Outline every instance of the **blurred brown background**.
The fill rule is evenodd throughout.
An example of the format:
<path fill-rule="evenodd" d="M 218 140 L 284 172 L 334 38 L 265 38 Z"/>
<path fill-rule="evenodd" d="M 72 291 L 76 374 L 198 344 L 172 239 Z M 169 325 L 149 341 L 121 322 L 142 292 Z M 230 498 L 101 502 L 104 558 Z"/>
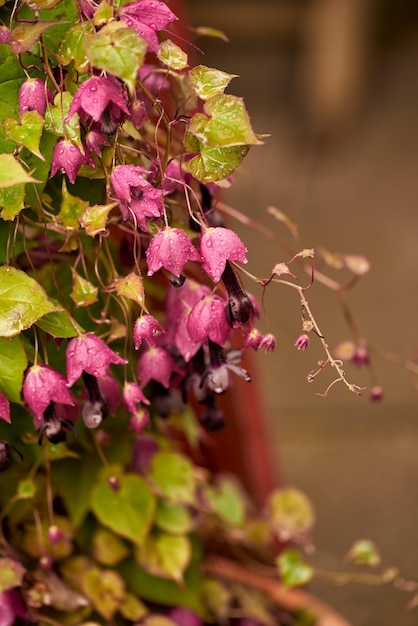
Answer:
<path fill-rule="evenodd" d="M 418 266 L 418 1 L 412 0 L 234 0 L 186 0 L 191 25 L 217 27 L 228 35 L 230 43 L 208 38 L 198 40 L 205 54 L 197 61 L 238 75 L 227 91 L 244 97 L 256 132 L 272 134 L 263 146 L 253 148 L 224 198 L 229 204 L 264 223 L 290 242 L 286 229 L 267 215 L 266 207 L 275 205 L 300 225 L 298 249 L 321 246 L 335 252 L 365 254 L 373 267 L 348 296 L 361 333 L 372 343 L 406 357 L 417 356 Z M 367 537 L 377 542 L 386 564 L 399 566 L 404 577 L 418 580 L 418 390 L 411 376 L 398 366 L 374 359 L 377 381 L 384 388 L 385 402 L 373 405 L 367 398 L 371 383 L 366 370 L 345 366 L 350 380 L 368 388 L 359 399 L 340 384 L 333 387 L 327 400 L 317 396 L 330 382 L 324 373 L 310 386 L 305 377 L 323 355 L 314 336 L 307 352 L 299 352 L 292 346 L 300 331 L 300 306 L 294 291 L 276 285 L 267 291 L 266 304 L 269 326 L 279 343 L 274 354 L 258 355 L 259 382 L 263 391 L 278 479 L 307 490 L 317 510 L 314 563 L 319 567 L 336 571 L 344 567 L 343 557 L 354 540 Z M 346 615 L 355 626 L 412 626 L 418 624 L 418 609 L 409 612 L 404 608 L 410 596 L 389 586 L 367 587 L 353 584 L 339 588 L 317 579 L 311 589 Z M 350 336 L 334 294 L 317 283 L 307 298 L 331 347 Z M 275 263 L 288 260 L 280 249 L 240 224 L 233 224 L 249 248 L 249 269 L 258 276 L 267 276 Z"/>

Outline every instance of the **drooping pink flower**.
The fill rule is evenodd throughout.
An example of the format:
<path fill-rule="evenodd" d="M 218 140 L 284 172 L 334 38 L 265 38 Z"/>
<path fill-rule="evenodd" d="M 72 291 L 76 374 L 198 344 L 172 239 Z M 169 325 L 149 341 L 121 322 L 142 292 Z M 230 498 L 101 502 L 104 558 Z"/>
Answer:
<path fill-rule="evenodd" d="M 180 353 L 187 363 L 196 353 L 200 347 L 202 342 L 194 342 L 191 338 L 187 330 L 187 319 L 194 305 L 198 303 L 203 297 L 209 295 L 211 291 L 208 286 L 200 284 L 192 279 L 188 279 L 181 288 L 168 287 L 166 302 L 166 315 L 164 344 L 168 347 L 175 347 Z"/>
<path fill-rule="evenodd" d="M 23 385 L 23 397 L 31 412 L 34 417 L 34 422 L 35 428 L 39 428 L 43 422 L 44 414 L 47 409 L 52 402 L 59 404 L 74 406 L 75 401 L 67 386 L 64 376 L 51 367 L 46 365 L 34 365 L 27 371 Z"/>
<path fill-rule="evenodd" d="M 294 345 L 298 350 L 302 351 L 306 350 L 309 345 L 310 341 L 310 337 L 306 334 L 301 334 L 296 340 Z"/>
<path fill-rule="evenodd" d="M 141 436 L 145 428 L 151 424 L 150 420 L 149 413 L 146 409 L 141 407 L 136 412 L 132 414 L 129 424 L 129 430 L 135 430 L 138 438 Z"/>
<path fill-rule="evenodd" d="M 156 32 L 165 28 L 170 23 L 178 19 L 165 3 L 158 0 L 138 0 L 125 4 L 120 11 L 120 17 L 128 26 L 134 28 L 140 36 L 147 42 L 149 50 L 153 52 L 157 52 L 159 47 L 159 42 Z"/>
<path fill-rule="evenodd" d="M 70 340 L 67 347 L 66 352 L 67 383 L 70 388 L 81 375 L 83 371 L 97 378 L 105 377 L 108 371 L 110 364 L 125 364 L 128 362 L 110 349 L 104 341 L 92 333 L 87 333 Z"/>
<path fill-rule="evenodd" d="M 124 403 L 129 412 L 133 414 L 136 413 L 141 403 L 148 405 L 150 404 L 150 401 L 147 399 L 142 390 L 138 385 L 132 382 L 125 382 L 122 393 Z"/>
<path fill-rule="evenodd" d="M 219 282 L 225 269 L 227 260 L 238 262 L 247 263 L 246 254 L 246 248 L 236 233 L 229 229 L 221 227 L 209 228 L 203 231 L 201 236 L 199 249 L 202 257 L 202 267 L 212 278 L 215 282 Z"/>
<path fill-rule="evenodd" d="M 200 342 L 207 338 L 220 346 L 224 346 L 231 329 L 226 316 L 225 309 L 225 303 L 223 299 L 216 295 L 208 295 L 195 305 L 189 315 L 187 322 L 187 329 L 191 339 L 195 342 Z"/>
<path fill-rule="evenodd" d="M 170 354 L 167 351 L 160 347 L 152 347 L 142 354 L 138 364 L 138 376 L 141 382 L 141 386 L 143 387 L 151 380 L 155 380 L 165 387 L 168 388 L 170 384 L 170 379 L 173 372 L 177 370 L 174 360 Z"/>
<path fill-rule="evenodd" d="M 113 168 L 110 178 L 116 197 L 121 201 L 119 206 L 124 220 L 128 219 L 131 215 L 129 209 L 132 211 L 140 228 L 145 231 L 147 227 L 147 218 L 155 219 L 161 217 L 163 210 L 163 194 L 162 190 L 154 188 L 142 175 L 148 173 L 144 168 L 132 165 L 120 165 Z"/>
<path fill-rule="evenodd" d="M 135 348 L 138 350 L 144 339 L 152 347 L 156 347 L 156 337 L 165 332 L 163 328 L 153 316 L 147 315 L 143 315 L 137 319 L 134 326 L 134 338 Z"/>
<path fill-rule="evenodd" d="M 28 623 L 29 616 L 21 595 L 17 588 L 11 588 L 0 593 L 1 622 L 1 626 L 13 626 L 17 621 L 20 618 Z"/>
<path fill-rule="evenodd" d="M 52 159 L 50 177 L 52 177 L 60 170 L 66 173 L 71 183 L 74 184 L 79 170 L 82 164 L 85 162 L 85 158 L 79 149 L 72 141 L 66 139 L 62 139 L 57 142 L 54 148 Z"/>
<path fill-rule="evenodd" d="M 129 116 L 129 112 L 121 84 L 114 79 L 101 76 L 93 76 L 81 84 L 77 90 L 72 101 L 66 121 L 67 121 L 77 112 L 83 111 L 88 115 L 96 122 L 100 122 L 105 111 L 107 108 L 111 117 L 116 117 L 115 122 L 119 121 L 121 111 Z"/>
<path fill-rule="evenodd" d="M 38 78 L 28 78 L 21 86 L 19 90 L 19 116 L 26 111 L 35 110 L 43 117 L 45 113 L 47 105 L 47 90 L 43 81 Z"/>
<path fill-rule="evenodd" d="M 101 146 L 109 146 L 109 143 L 107 139 L 104 134 L 98 131 L 93 129 L 86 134 L 84 142 L 86 147 L 88 151 L 93 152 L 99 157 L 102 157 Z"/>
<path fill-rule="evenodd" d="M 271 351 L 275 348 L 276 343 L 276 339 L 273 335 L 269 333 L 264 335 L 256 328 L 251 328 L 245 333 L 244 338 L 244 348 L 248 347 L 252 347 L 254 350 L 258 350 L 265 347 L 266 352 Z"/>
<path fill-rule="evenodd" d="M 1 391 L 0 393 L 0 419 L 2 419 L 8 423 L 11 423 L 10 412 L 10 404 L 8 400 Z"/>
<path fill-rule="evenodd" d="M 200 261 L 200 256 L 187 235 L 182 229 L 167 227 L 157 234 L 151 241 L 146 252 L 146 256 L 148 265 L 148 276 L 150 276 L 163 267 L 176 277 L 181 275 L 184 267 L 189 260 L 196 261 Z"/>

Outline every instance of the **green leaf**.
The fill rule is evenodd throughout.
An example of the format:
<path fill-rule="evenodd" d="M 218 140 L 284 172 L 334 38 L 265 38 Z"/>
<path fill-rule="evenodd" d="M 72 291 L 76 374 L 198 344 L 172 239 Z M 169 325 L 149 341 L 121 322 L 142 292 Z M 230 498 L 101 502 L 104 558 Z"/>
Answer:
<path fill-rule="evenodd" d="M 180 535 L 189 533 L 195 525 L 192 517 L 190 511 L 181 505 L 162 500 L 158 500 L 155 518 L 155 524 L 162 530 L 173 534 Z"/>
<path fill-rule="evenodd" d="M 22 184 L 33 182 L 39 182 L 27 173 L 17 160 L 10 154 L 0 154 L 0 188 L 6 188 Z"/>
<path fill-rule="evenodd" d="M 83 330 L 76 322 L 72 320 L 68 312 L 64 310 L 50 313 L 44 316 L 36 322 L 36 325 L 50 335 L 57 338 L 69 338 L 77 336 Z"/>
<path fill-rule="evenodd" d="M 109 213 L 114 207 L 118 206 L 118 202 L 114 202 L 106 205 L 96 205 L 87 207 L 79 220 L 80 225 L 85 229 L 87 235 L 93 237 L 98 234 L 106 232 L 106 225 Z"/>
<path fill-rule="evenodd" d="M 86 53 L 91 63 L 96 67 L 111 73 L 124 81 L 133 95 L 135 91 L 135 86 L 139 70 L 143 63 L 147 47 L 147 43 L 141 38 L 133 28 L 127 28 L 123 27 L 123 22 L 112 22 L 101 29 L 98 34 L 88 37 L 85 45 L 86 49 Z"/>
<path fill-rule="evenodd" d="M 109 622 L 119 608 L 120 604 L 124 601 L 126 594 L 124 581 L 119 574 L 111 570 L 101 570 L 93 566 L 85 572 L 83 576 L 83 591 L 91 602 L 96 610 L 103 618 Z"/>
<path fill-rule="evenodd" d="M 183 575 L 190 562 L 192 551 L 189 539 L 185 536 L 177 536 L 159 531 L 154 531 L 147 539 L 144 545 L 135 549 L 136 558 L 140 566 L 153 575 L 174 580 L 180 584 L 183 580 Z"/>
<path fill-rule="evenodd" d="M 350 561 L 356 564 L 362 564 L 374 567 L 381 565 L 381 556 L 375 544 L 371 540 L 363 539 L 355 542 L 349 551 L 346 558 Z"/>
<path fill-rule="evenodd" d="M 205 603 L 211 612 L 219 619 L 221 623 L 225 622 L 230 613 L 233 599 L 231 591 L 224 583 L 217 579 L 208 577 L 202 582 L 202 592 Z"/>
<path fill-rule="evenodd" d="M 9 40 L 13 53 L 17 55 L 21 54 L 30 50 L 35 42 L 43 32 L 45 32 L 47 29 L 60 23 L 61 22 L 48 22 L 38 21 L 33 23 L 27 22 L 22 22 L 14 29 L 11 32 Z"/>
<path fill-rule="evenodd" d="M 204 611 L 202 604 L 201 588 L 200 555 L 199 546 L 196 541 L 192 541 L 193 550 L 191 563 L 184 575 L 184 584 L 180 586 L 172 580 L 160 578 L 147 573 L 144 569 L 139 566 L 133 558 L 124 560 L 117 568 L 125 580 L 129 580 L 130 589 L 138 596 L 144 600 L 168 606 L 185 606 L 201 615 Z"/>
<path fill-rule="evenodd" d="M 75 69 L 81 73 L 88 71 L 89 61 L 86 55 L 85 44 L 86 36 L 94 34 L 93 28 L 89 21 L 82 24 L 77 24 L 69 29 L 67 31 L 62 39 L 59 43 L 59 47 L 57 53 L 57 57 L 60 64 L 66 66 L 70 64 L 73 60 Z"/>
<path fill-rule="evenodd" d="M 69 192 L 64 177 L 62 183 L 62 199 L 59 212 L 57 215 L 57 220 L 63 224 L 66 229 L 73 230 L 78 230 L 79 226 L 79 220 L 84 211 L 89 205 L 89 203 L 76 196 L 71 195 Z"/>
<path fill-rule="evenodd" d="M 113 533 L 105 529 L 101 528 L 93 535 L 92 546 L 92 554 L 96 561 L 103 565 L 114 566 L 129 555 L 129 550 L 126 544 L 118 537 Z"/>
<path fill-rule="evenodd" d="M 50 133 L 44 132 L 41 138 L 40 146 L 40 150 L 45 160 L 41 160 L 32 153 L 23 148 L 21 153 L 21 157 L 25 162 L 32 172 L 34 177 L 41 182 L 35 185 L 27 185 L 25 191 L 25 203 L 38 213 L 41 211 L 41 206 L 40 199 L 42 196 L 44 188 L 49 176 L 51 165 L 53 149 L 57 141 L 57 137 Z"/>
<path fill-rule="evenodd" d="M 8 266 L 0 266 L 0 337 L 13 337 L 28 328 L 44 315 L 57 310 L 57 308 L 48 298 L 44 290 L 34 279 L 30 277 L 24 272 Z"/>
<path fill-rule="evenodd" d="M 33 499 L 36 493 L 36 485 L 32 480 L 28 478 L 29 479 L 23 479 L 19 481 L 16 495 L 16 499 L 21 500 Z"/>
<path fill-rule="evenodd" d="M 150 477 L 160 494 L 172 502 L 191 504 L 194 502 L 195 487 L 195 481 L 192 463 L 184 456 L 177 452 L 165 451 L 160 451 L 153 455 L 151 462 L 150 473 Z"/>
<path fill-rule="evenodd" d="M 18 561 L 5 557 L 0 559 L 0 594 L 12 588 L 21 586 L 23 581 L 23 577 L 26 571 L 24 567 Z"/>
<path fill-rule="evenodd" d="M 253 132 L 250 121 L 243 99 L 236 96 L 224 94 L 220 94 L 209 99 L 204 106 L 205 115 L 201 113 L 196 113 L 191 120 L 188 129 L 204 146 L 213 147 L 227 147 L 241 145 L 256 145 L 262 143 Z"/>
<path fill-rule="evenodd" d="M 300 553 L 295 550 L 285 550 L 277 558 L 276 562 L 282 583 L 287 587 L 291 587 L 303 585 L 307 583 L 312 579 L 314 572 L 312 566 L 306 563 L 303 559 Z"/>
<path fill-rule="evenodd" d="M 171 69 L 176 70 L 182 70 L 186 68 L 188 64 L 188 56 L 182 49 L 169 39 L 165 39 L 160 45 L 157 55 L 158 59 L 165 65 Z"/>
<path fill-rule="evenodd" d="M 20 212 L 24 207 L 25 188 L 25 184 L 15 185 L 11 187 L 0 189 L 0 207 L 2 208 L 1 217 L 4 220 L 13 220 Z"/>
<path fill-rule="evenodd" d="M 9 44 L 0 44 L 0 65 L 1 69 L 0 78 L 0 121 L 7 117 L 17 117 L 19 109 L 18 93 L 21 85 L 25 79 L 25 75 L 17 57 L 12 52 Z M 15 144 L 5 139 L 2 127 L 0 133 L 0 153 L 13 152 Z"/>
<path fill-rule="evenodd" d="M 249 146 L 236 146 L 220 148 L 209 147 L 201 145 L 199 154 L 186 163 L 186 169 L 198 180 L 204 183 L 212 182 L 221 180 L 231 175 L 240 164 L 248 152 Z"/>
<path fill-rule="evenodd" d="M 142 278 L 138 275 L 134 273 L 129 273 L 126 277 L 122 277 L 115 279 L 114 284 L 117 294 L 121 296 L 125 297 L 134 301 L 142 307 L 144 303 L 144 290 Z"/>
<path fill-rule="evenodd" d="M 268 503 L 269 517 L 273 526 L 282 540 L 286 540 L 307 532 L 312 528 L 314 521 L 314 513 L 312 505 L 310 501 L 304 493 L 297 489 L 293 488 L 286 488 L 277 490 L 271 494 Z"/>
<path fill-rule="evenodd" d="M 126 619 L 132 622 L 136 622 L 144 617 L 149 611 L 147 607 L 133 594 L 128 592 L 125 594 L 125 598 L 122 604 L 120 605 L 119 610 L 122 616 Z M 141 624 L 144 625 L 144 622 L 141 621 Z"/>
<path fill-rule="evenodd" d="M 23 381 L 23 374 L 28 364 L 25 351 L 19 337 L 16 337 L 11 340 L 0 337 L 0 390 L 10 401 L 18 404 L 22 404 L 21 397 L 21 392 Z"/>
<path fill-rule="evenodd" d="M 45 130 L 50 132 L 59 137 L 64 136 L 77 145 L 80 150 L 84 153 L 84 149 L 80 135 L 80 126 L 78 113 L 76 113 L 66 122 L 73 97 L 68 91 L 57 93 L 54 99 L 54 105 L 48 107 L 45 113 Z"/>
<path fill-rule="evenodd" d="M 5 118 L 3 121 L 3 127 L 6 133 L 6 137 L 18 144 L 22 145 L 32 152 L 42 160 L 45 160 L 39 150 L 39 146 L 43 128 L 44 120 L 37 111 L 25 111 L 20 117 L 19 121 L 13 118 Z"/>
<path fill-rule="evenodd" d="M 72 267 L 73 285 L 70 296 L 74 303 L 79 307 L 89 306 L 98 300 L 98 287 L 94 285 L 84 278 L 79 275 Z"/>
<path fill-rule="evenodd" d="M 218 486 L 213 488 L 208 488 L 207 495 L 212 510 L 228 523 L 235 527 L 240 527 L 244 524 L 245 518 L 246 500 L 242 489 L 235 479 L 231 477 L 222 477 L 219 482 Z"/>
<path fill-rule="evenodd" d="M 103 478 L 96 484 L 91 495 L 91 506 L 92 510 L 102 525 L 110 529 L 118 535 L 130 540 L 140 547 L 145 541 L 154 518 L 155 506 L 155 499 L 145 481 L 140 477 L 134 474 L 127 474 L 119 478 L 119 488 L 116 492 L 109 485 L 107 480 Z"/>
<path fill-rule="evenodd" d="M 212 97 L 223 93 L 225 89 L 233 78 L 237 77 L 237 75 L 231 74 L 212 68 L 207 67 L 203 65 L 199 65 L 190 70 L 188 74 L 195 92 L 202 100 L 207 100 Z"/>

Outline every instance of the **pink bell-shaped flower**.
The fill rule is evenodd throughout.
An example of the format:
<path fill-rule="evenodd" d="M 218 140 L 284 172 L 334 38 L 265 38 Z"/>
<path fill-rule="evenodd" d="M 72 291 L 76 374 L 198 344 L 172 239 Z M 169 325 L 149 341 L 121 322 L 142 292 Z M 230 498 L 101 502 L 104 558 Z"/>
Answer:
<path fill-rule="evenodd" d="M 28 111 L 33 110 L 38 112 L 43 117 L 45 113 L 47 105 L 47 96 L 48 92 L 44 83 L 40 78 L 28 78 L 21 86 L 19 90 L 19 116 Z"/>
<path fill-rule="evenodd" d="M 152 347 L 156 347 L 156 337 L 165 332 L 163 328 L 153 316 L 147 315 L 143 315 L 137 319 L 134 326 L 134 338 L 135 348 L 138 350 L 144 339 Z"/>
<path fill-rule="evenodd" d="M 160 347 L 152 347 L 143 353 L 138 363 L 138 376 L 141 382 L 141 386 L 144 387 L 151 379 L 161 383 L 164 387 L 169 388 L 171 375 L 177 369 L 173 358 L 167 351 Z"/>
<path fill-rule="evenodd" d="M 39 428 L 43 422 L 44 414 L 47 409 L 52 402 L 59 404 L 74 406 L 75 404 L 74 398 L 68 389 L 66 380 L 61 374 L 51 367 L 46 365 L 34 365 L 27 370 L 23 386 L 23 397 L 31 412 L 34 417 L 34 422 L 35 428 Z"/>
<path fill-rule="evenodd" d="M 77 112 L 83 111 L 88 115 L 96 122 L 101 121 L 104 111 L 109 108 L 116 109 L 116 118 L 121 117 L 117 113 L 122 111 L 129 116 L 129 111 L 126 102 L 120 83 L 111 78 L 107 78 L 102 76 L 93 76 L 80 85 L 75 94 L 67 117 L 67 121 Z"/>
<path fill-rule="evenodd" d="M 225 269 L 227 260 L 238 262 L 247 263 L 246 254 L 246 248 L 236 233 L 229 229 L 221 227 L 209 228 L 202 232 L 199 249 L 202 257 L 202 267 L 204 271 L 208 273 L 215 282 L 219 282 Z"/>
<path fill-rule="evenodd" d="M 163 210 L 163 194 L 162 190 L 154 188 L 142 175 L 148 172 L 142 167 L 131 165 L 120 165 L 113 168 L 110 178 L 116 197 L 121 201 L 119 206 L 124 220 L 132 216 L 130 212 L 132 212 L 140 228 L 145 231 L 147 228 L 146 218 L 155 219 L 161 217 Z"/>
<path fill-rule="evenodd" d="M 149 50 L 153 52 L 157 52 L 159 47 L 159 41 L 155 31 L 165 29 L 168 24 L 178 19 L 165 3 L 158 0 L 138 0 L 125 4 L 120 10 L 120 17 L 127 26 L 135 29 L 142 39 L 147 42 Z"/>
<path fill-rule="evenodd" d="M 176 277 L 181 275 L 184 267 L 189 260 L 194 261 L 200 261 L 200 256 L 187 235 L 182 229 L 167 227 L 157 234 L 151 241 L 146 252 L 146 256 L 148 265 L 148 276 L 150 276 L 163 267 Z"/>
<path fill-rule="evenodd" d="M 223 299 L 216 295 L 208 295 L 195 305 L 189 315 L 187 322 L 187 330 L 191 338 L 195 342 L 200 342 L 207 338 L 220 346 L 224 346 L 231 329 L 226 316 L 225 309 L 225 303 Z"/>
<path fill-rule="evenodd" d="M 105 377 L 108 371 L 110 364 L 125 364 L 128 362 L 110 349 L 104 341 L 92 333 L 86 333 L 70 340 L 66 350 L 66 356 L 67 378 L 68 386 L 72 386 L 81 375 L 83 371 L 97 378 Z"/>
<path fill-rule="evenodd" d="M 122 391 L 124 404 L 131 414 L 137 413 L 140 403 L 148 405 L 150 404 L 149 400 L 147 399 L 142 390 L 138 385 L 132 382 L 127 382 L 124 386 Z"/>
<path fill-rule="evenodd" d="M 85 161 L 85 157 L 74 143 L 66 139 L 62 139 L 57 142 L 54 148 L 52 159 L 50 177 L 52 177 L 60 170 L 66 173 L 71 183 L 74 184 L 79 170 L 81 166 Z"/>
<path fill-rule="evenodd" d="M 129 424 L 129 429 L 134 430 L 139 438 L 142 434 L 143 430 L 151 423 L 148 411 L 141 407 L 132 415 Z"/>

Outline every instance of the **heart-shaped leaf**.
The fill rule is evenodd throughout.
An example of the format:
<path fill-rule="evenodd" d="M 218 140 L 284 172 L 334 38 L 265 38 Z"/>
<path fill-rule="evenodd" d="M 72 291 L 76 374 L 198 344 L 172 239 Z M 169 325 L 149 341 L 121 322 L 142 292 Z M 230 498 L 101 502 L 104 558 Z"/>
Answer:
<path fill-rule="evenodd" d="M 72 268 L 73 282 L 72 292 L 71 290 L 70 296 L 74 303 L 79 307 L 83 307 L 88 306 L 92 304 L 97 301 L 98 287 L 93 285 L 92 283 L 81 276 Z"/>
<path fill-rule="evenodd" d="M 34 23 L 28 22 L 22 22 L 11 32 L 9 40 L 13 53 L 17 55 L 21 54 L 30 50 L 35 42 L 42 33 L 52 26 L 60 24 L 60 22 L 47 22 L 39 21 Z"/>
<path fill-rule="evenodd" d="M 133 28 L 128 28 L 122 27 L 123 22 L 112 22 L 101 29 L 98 34 L 88 37 L 85 44 L 86 53 L 92 65 L 100 69 L 107 71 L 123 80 L 127 85 L 132 95 L 135 91 L 135 86 L 139 70 L 143 63 L 147 47 L 147 43 L 141 38 Z"/>
<path fill-rule="evenodd" d="M 210 68 L 203 65 L 199 65 L 190 70 L 188 74 L 196 94 L 203 100 L 207 100 L 210 98 L 223 93 L 225 89 L 233 78 L 237 77 L 237 75 L 229 74 L 214 68 Z"/>
<path fill-rule="evenodd" d="M 36 111 L 26 111 L 21 116 L 19 121 L 12 118 L 5 118 L 3 121 L 3 126 L 7 138 L 19 144 L 24 146 L 39 158 L 44 161 L 44 158 L 40 152 L 39 149 L 40 140 L 42 133 L 44 121 L 40 114 Z"/>
<path fill-rule="evenodd" d="M 119 478 L 119 487 L 116 491 L 109 486 L 107 479 L 102 477 L 94 488 L 91 497 L 91 506 L 94 513 L 102 525 L 110 529 L 118 535 L 130 540 L 140 547 L 144 542 L 148 534 L 154 518 L 155 506 L 155 499 L 145 481 L 139 476 L 132 474 L 127 474 Z"/>
<path fill-rule="evenodd" d="M 236 96 L 224 94 L 220 94 L 211 98 L 206 102 L 204 107 L 205 115 L 197 112 L 191 120 L 188 130 L 205 146 L 212 147 L 227 147 L 241 145 L 256 145 L 262 143 L 253 132 L 250 121 L 243 99 Z"/>
<path fill-rule="evenodd" d="M 248 152 L 250 146 L 237 146 L 216 148 L 205 146 L 198 144 L 198 154 L 185 164 L 186 169 L 198 180 L 204 183 L 218 181 L 226 178 L 233 173 L 240 164 Z"/>
<path fill-rule="evenodd" d="M 24 207 L 25 188 L 25 184 L 18 184 L 11 187 L 0 189 L 0 198 L 1 216 L 3 220 L 13 220 L 20 212 Z"/>
<path fill-rule="evenodd" d="M 158 59 L 164 64 L 171 69 L 176 70 L 181 70 L 186 68 L 188 64 L 188 56 L 182 49 L 169 39 L 167 39 L 161 43 L 157 55 Z"/>
<path fill-rule="evenodd" d="M 87 235 L 93 237 L 106 231 L 106 225 L 109 213 L 119 203 L 115 202 L 110 204 L 89 206 L 86 208 L 79 220 L 80 225 L 85 229 Z"/>
<path fill-rule="evenodd" d="M 23 381 L 23 375 L 28 363 L 25 351 L 19 337 L 16 337 L 11 340 L 0 337 L 0 389 L 7 398 L 12 402 L 21 404 L 21 392 Z"/>
<path fill-rule="evenodd" d="M 142 307 L 144 303 L 144 291 L 142 278 L 138 275 L 134 273 L 129 273 L 126 277 L 122 277 L 118 278 L 114 281 L 115 288 L 118 295 L 125 297 L 134 301 L 138 303 Z"/>
<path fill-rule="evenodd" d="M 0 559 L 0 593 L 12 588 L 17 587 L 22 585 L 23 577 L 26 571 L 24 567 L 19 562 L 14 560 L 10 558 L 5 557 Z"/>
<path fill-rule="evenodd" d="M 33 183 L 39 182 L 27 173 L 17 160 L 10 154 L 0 154 L 0 188 L 6 188 L 18 185 L 32 182 Z"/>
<path fill-rule="evenodd" d="M 176 535 L 186 534 L 191 531 L 194 525 L 193 519 L 189 510 L 181 505 L 161 500 L 158 501 L 155 519 L 155 523 L 160 529 Z"/>
<path fill-rule="evenodd" d="M 171 501 L 186 504 L 194 502 L 195 480 L 193 470 L 193 466 L 187 458 L 179 453 L 168 451 L 160 451 L 153 455 L 151 460 L 150 477 L 160 493 L 166 498 Z"/>
<path fill-rule="evenodd" d="M 188 538 L 184 536 L 177 536 L 162 532 L 154 531 L 147 539 L 144 545 L 135 550 L 136 558 L 139 564 L 149 573 L 164 578 L 168 578 L 180 583 L 183 581 L 183 575 L 190 561 L 192 552 L 190 542 Z"/>
<path fill-rule="evenodd" d="M 56 219 L 63 224 L 66 229 L 77 230 L 79 227 L 79 220 L 84 211 L 88 207 L 89 203 L 76 196 L 71 195 L 69 192 L 64 178 L 63 177 L 62 188 L 62 198 L 59 212 Z"/>
<path fill-rule="evenodd" d="M 307 583 L 312 579 L 314 571 L 311 565 L 307 564 L 303 559 L 300 553 L 295 550 L 284 550 L 279 556 L 276 561 L 278 568 L 279 574 L 284 585 L 288 587 L 291 587 L 303 585 Z"/>
<path fill-rule="evenodd" d="M 42 287 L 32 278 L 22 271 L 9 266 L 0 266 L 0 337 L 12 337 L 18 334 L 23 330 L 27 329 L 45 314 L 58 310 L 56 306 L 50 301 Z"/>

